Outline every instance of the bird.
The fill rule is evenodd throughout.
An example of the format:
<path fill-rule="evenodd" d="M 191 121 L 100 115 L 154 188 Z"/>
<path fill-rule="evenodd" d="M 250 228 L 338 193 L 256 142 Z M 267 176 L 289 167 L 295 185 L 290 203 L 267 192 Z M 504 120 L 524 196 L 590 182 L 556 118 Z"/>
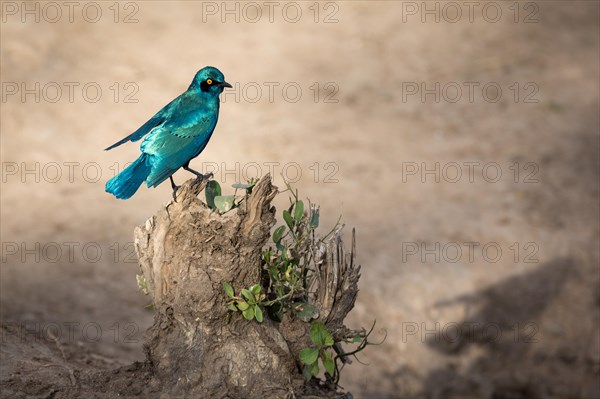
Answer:
<path fill-rule="evenodd" d="M 187 90 L 165 106 L 133 133 L 104 149 L 108 151 L 129 141 L 135 142 L 146 136 L 140 144 L 141 155 L 129 166 L 106 183 L 105 190 L 119 199 L 129 199 L 134 195 L 142 183 L 146 182 L 147 187 L 156 187 L 168 178 L 170 179 L 174 198 L 178 187 L 171 176 L 181 168 L 194 174 L 199 179 L 210 177 L 190 168 L 188 163 L 202 152 L 208 143 L 217 124 L 220 103 L 219 96 L 225 88 L 232 88 L 231 84 L 226 82 L 223 73 L 214 67 L 208 66 L 199 70 Z"/>

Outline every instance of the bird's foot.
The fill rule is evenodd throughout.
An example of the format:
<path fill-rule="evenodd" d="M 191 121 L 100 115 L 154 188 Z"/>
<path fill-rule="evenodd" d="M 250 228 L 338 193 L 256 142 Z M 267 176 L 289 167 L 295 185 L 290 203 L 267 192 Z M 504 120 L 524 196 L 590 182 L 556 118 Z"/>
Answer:
<path fill-rule="evenodd" d="M 189 168 L 189 160 L 188 163 L 183 166 L 183 169 L 196 175 L 196 180 L 199 180 L 208 179 L 212 177 L 214 177 L 213 176 L 212 172 L 208 173 L 205 175 L 193 169 Z"/>
<path fill-rule="evenodd" d="M 205 179 L 209 179 L 213 177 L 214 176 L 212 172 L 205 174 L 198 173 L 194 173 L 196 176 L 196 180 L 200 181 Z"/>
<path fill-rule="evenodd" d="M 172 177 L 173 176 L 170 176 L 170 180 L 173 192 L 172 191 L 173 201 L 176 202 L 177 202 L 176 197 L 177 192 L 180 187 L 181 186 L 176 185 Z"/>

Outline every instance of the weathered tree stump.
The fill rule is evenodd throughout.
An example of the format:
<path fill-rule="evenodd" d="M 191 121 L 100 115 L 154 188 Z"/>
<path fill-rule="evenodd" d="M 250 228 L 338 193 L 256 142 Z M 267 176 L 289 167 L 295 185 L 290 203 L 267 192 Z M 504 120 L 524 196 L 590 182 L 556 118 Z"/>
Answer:
<path fill-rule="evenodd" d="M 146 333 L 145 351 L 163 393 L 168 396 L 220 398 L 226 397 L 267 398 L 290 397 L 304 385 L 298 355 L 300 349 L 310 343 L 308 335 L 310 324 L 287 316 L 280 324 L 265 317 L 264 323 L 245 320 L 237 313 L 228 319 L 227 298 L 223 290 L 223 282 L 231 283 L 236 292 L 260 281 L 262 251 L 270 238 L 270 232 L 275 222 L 275 208 L 270 204 L 277 192 L 269 176 L 265 176 L 256 185 L 240 206 L 222 215 L 208 207 L 197 195 L 206 187 L 206 181 L 189 180 L 178 190 L 175 201 L 170 201 L 142 226 L 135 229 L 135 244 L 141 269 L 155 309 L 154 323 Z M 321 276 L 314 281 L 312 299 L 320 312 L 320 318 L 337 338 L 345 337 L 348 330 L 343 325 L 343 319 L 352 307 L 356 298 L 359 267 L 355 266 L 354 253 L 344 254 L 340 239 L 338 234 L 318 251 L 322 256 L 314 263 Z"/>

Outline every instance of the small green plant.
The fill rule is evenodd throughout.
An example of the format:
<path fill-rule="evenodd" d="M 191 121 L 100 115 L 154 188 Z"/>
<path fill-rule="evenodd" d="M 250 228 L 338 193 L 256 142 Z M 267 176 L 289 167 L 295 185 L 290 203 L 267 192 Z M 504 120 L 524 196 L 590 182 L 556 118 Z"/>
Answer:
<path fill-rule="evenodd" d="M 319 225 L 319 207 L 309 202 L 308 209 L 295 191 L 287 184 L 287 191 L 292 193 L 290 206 L 282 212 L 284 223 L 275 229 L 272 237 L 274 246 L 263 251 L 263 280 L 268 282 L 266 287 L 267 297 L 274 303 L 268 308 L 269 316 L 276 321 L 281 321 L 285 312 L 290 311 L 297 317 L 307 322 L 319 317 L 318 309 L 308 301 L 308 287 L 314 268 L 315 251 L 329 236 L 341 227 L 339 221 L 331 232 L 323 237 L 316 238 L 315 231 Z"/>
<path fill-rule="evenodd" d="M 144 295 L 148 295 L 149 293 L 147 285 L 147 282 L 144 275 L 136 275 L 136 280 L 138 287 L 142 292 Z"/>
<path fill-rule="evenodd" d="M 339 381 L 341 368 L 338 366 L 338 362 L 346 363 L 350 356 L 354 357 L 359 363 L 363 364 L 356 355 L 370 345 L 380 345 L 386 340 L 387 334 L 380 343 L 371 343 L 368 339 L 374 329 L 376 323 L 374 322 L 369 331 L 363 330 L 352 337 L 339 341 L 335 341 L 332 335 L 323 323 L 316 321 L 311 324 L 310 338 L 315 347 L 301 349 L 299 356 L 304 365 L 303 371 L 303 375 L 307 381 L 317 376 L 320 370 L 318 364 L 319 358 L 325 370 L 327 379 L 333 381 L 336 385 Z M 350 344 L 359 344 L 353 351 L 344 352 L 341 343 Z M 331 349 L 335 351 L 335 356 L 332 356 Z"/>
<path fill-rule="evenodd" d="M 311 236 L 318 225 L 318 207 L 312 205 L 310 217 L 304 212 L 304 205 L 294 192 L 294 200 L 289 209 L 283 210 L 283 215 L 286 225 L 279 226 L 274 232 L 273 237 L 275 248 L 270 247 L 263 252 L 262 281 L 269 281 L 264 287 L 258 284 L 241 291 L 241 296 L 236 296 L 231 285 L 227 283 L 224 287 L 226 293 L 229 297 L 228 309 L 233 312 L 241 311 L 243 316 L 250 320 L 254 318 L 261 323 L 263 314 L 262 309 L 266 310 L 270 318 L 276 321 L 281 321 L 285 310 L 292 310 L 298 317 L 307 322 L 318 317 L 318 309 L 308 302 L 306 297 L 307 285 L 307 278 L 309 257 L 303 254 L 307 252 Z M 256 181 L 251 181 L 247 184 L 235 184 L 233 188 L 251 191 Z M 216 208 L 218 209 L 218 194 L 214 199 Z M 220 194 L 219 190 L 213 186 L 213 193 Z M 207 203 L 209 197 L 207 193 Z"/>
<path fill-rule="evenodd" d="M 245 319 L 249 320 L 256 319 L 260 324 L 263 320 L 263 314 L 261 301 L 265 299 L 265 294 L 261 293 L 262 289 L 260 285 L 256 284 L 247 289 L 241 289 L 241 296 L 236 296 L 233 287 L 228 283 L 224 283 L 223 286 L 227 295 L 231 298 L 227 305 L 229 310 L 233 312 L 240 311 Z"/>
<path fill-rule="evenodd" d="M 209 181 L 205 189 L 206 201 L 209 208 L 218 210 L 221 213 L 225 213 L 238 206 L 243 200 L 243 198 L 239 199 L 236 204 L 237 194 L 237 189 L 244 189 L 247 195 L 251 193 L 253 188 L 258 181 L 258 179 L 252 178 L 246 183 L 236 183 L 231 186 L 235 189 L 234 195 L 222 195 L 222 192 L 220 184 L 214 180 Z"/>
<path fill-rule="evenodd" d="M 315 264 L 321 256 L 319 252 L 328 241 L 330 236 L 339 232 L 342 227 L 339 220 L 331 231 L 323 237 L 318 237 L 315 232 L 319 225 L 320 213 L 318 206 L 308 202 L 308 206 L 298 197 L 298 193 L 287 184 L 287 191 L 291 192 L 290 206 L 282 212 L 283 224 L 275 228 L 272 237 L 273 244 L 262 252 L 261 283 L 242 290 L 237 296 L 231 284 L 225 283 L 223 287 L 228 299 L 227 306 L 229 310 L 227 317 L 239 311 L 246 320 L 256 319 L 259 323 L 263 321 L 263 314 L 276 322 L 281 322 L 286 312 L 305 322 L 311 322 L 310 333 L 311 347 L 304 348 L 298 353 L 303 366 L 303 375 L 307 381 L 319 375 L 321 364 L 327 380 L 337 384 L 341 370 L 337 362 L 345 363 L 349 356 L 356 358 L 356 354 L 372 343 L 367 340 L 374 327 L 368 333 L 364 329 L 355 331 L 356 335 L 344 336 L 337 341 L 323 322 L 319 321 L 319 309 L 309 302 L 309 294 L 310 284 L 319 278 L 318 269 Z M 212 189 L 215 209 L 225 212 L 219 204 L 220 190 L 217 182 Z M 250 181 L 247 185 L 238 183 L 232 186 L 250 193 L 256 181 Z M 343 352 L 342 344 L 358 344 L 357 348 L 349 352 Z M 227 209 L 240 205 L 229 199 L 231 205 Z M 207 201 L 210 207 L 209 195 L 207 189 Z"/>
<path fill-rule="evenodd" d="M 149 295 L 149 291 L 148 289 L 147 282 L 144 275 L 143 274 L 141 275 L 136 275 L 136 280 L 138 287 L 142 292 L 145 295 Z M 151 310 L 154 306 L 152 302 L 149 302 L 145 307 Z"/>
<path fill-rule="evenodd" d="M 310 338 L 315 347 L 301 349 L 299 355 L 301 360 L 304 365 L 303 372 L 303 376 L 307 381 L 317 376 L 320 370 L 319 364 L 319 358 L 326 372 L 333 379 L 335 372 L 335 366 L 334 359 L 330 351 L 335 342 L 331 334 L 323 323 L 314 321 L 311 325 Z"/>

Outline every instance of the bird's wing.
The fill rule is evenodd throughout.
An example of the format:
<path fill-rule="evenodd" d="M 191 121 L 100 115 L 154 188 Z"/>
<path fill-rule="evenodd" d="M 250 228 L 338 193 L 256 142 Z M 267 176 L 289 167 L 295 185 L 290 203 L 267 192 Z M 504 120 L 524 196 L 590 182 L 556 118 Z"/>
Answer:
<path fill-rule="evenodd" d="M 177 105 L 179 98 L 178 97 L 164 107 L 158 112 L 149 120 L 134 132 L 128 136 L 108 147 L 104 151 L 109 150 L 127 142 L 130 141 L 134 142 L 140 139 L 145 135 L 149 133 L 153 129 L 159 126 L 166 121 L 171 112 L 172 108 Z"/>
<path fill-rule="evenodd" d="M 217 118 L 216 114 L 192 112 L 182 114 L 170 119 L 158 128 L 153 130 L 143 141 L 141 147 L 142 152 L 152 155 L 153 163 L 152 173 L 146 181 L 149 186 L 154 186 L 158 185 L 191 159 L 198 155 L 204 148 L 208 142 L 216 125 Z"/>
<path fill-rule="evenodd" d="M 201 149 L 208 141 L 214 129 L 215 123 L 209 118 L 201 118 L 196 125 L 175 127 L 167 125 L 163 125 L 155 130 L 143 140 L 141 147 L 142 152 L 153 155 L 155 159 L 161 159 L 167 161 L 173 161 L 180 166 L 192 158 L 197 155 L 196 151 Z"/>

